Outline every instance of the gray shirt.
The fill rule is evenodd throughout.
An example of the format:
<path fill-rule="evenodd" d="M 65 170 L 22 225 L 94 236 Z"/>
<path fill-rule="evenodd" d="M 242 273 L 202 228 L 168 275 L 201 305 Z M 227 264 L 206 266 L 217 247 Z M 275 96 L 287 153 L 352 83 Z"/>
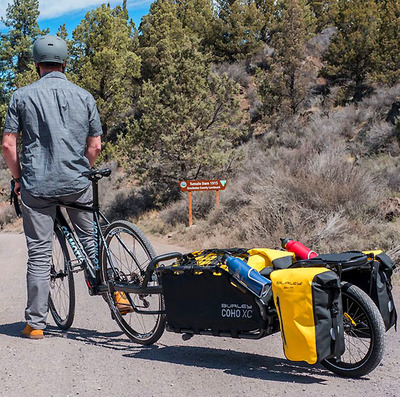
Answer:
<path fill-rule="evenodd" d="M 13 95 L 9 105 L 3 132 L 14 133 L 22 132 L 22 138 L 23 148 L 21 161 L 22 169 L 22 186 L 34 196 L 43 197 L 57 197 L 79 192 L 85 189 L 89 184 L 88 178 L 81 176 L 82 172 L 90 169 L 89 161 L 84 155 L 86 147 L 86 140 L 88 136 L 98 136 L 102 134 L 101 124 L 95 100 L 89 92 L 68 81 L 65 75 L 60 72 L 51 72 L 32 84 L 17 90 Z"/>

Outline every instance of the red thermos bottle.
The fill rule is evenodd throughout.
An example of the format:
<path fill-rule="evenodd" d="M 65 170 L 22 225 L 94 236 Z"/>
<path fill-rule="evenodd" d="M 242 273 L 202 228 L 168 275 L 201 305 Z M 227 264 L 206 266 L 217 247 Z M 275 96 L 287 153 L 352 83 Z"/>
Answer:
<path fill-rule="evenodd" d="M 288 238 L 283 238 L 285 239 L 281 239 L 282 245 L 282 247 L 286 249 L 287 251 L 292 252 L 296 255 L 297 259 L 303 260 L 308 259 L 310 259 L 318 256 L 319 255 L 315 252 L 311 250 L 298 241 L 292 240 Z"/>

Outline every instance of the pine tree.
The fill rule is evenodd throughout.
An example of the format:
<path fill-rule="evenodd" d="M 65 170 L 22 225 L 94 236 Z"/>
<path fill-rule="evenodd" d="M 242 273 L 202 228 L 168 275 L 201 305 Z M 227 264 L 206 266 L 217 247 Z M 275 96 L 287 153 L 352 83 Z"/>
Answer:
<path fill-rule="evenodd" d="M 333 84 L 340 84 L 347 87 L 348 94 L 346 99 L 360 100 L 368 87 L 365 86 L 366 80 L 370 77 L 377 65 L 377 53 L 379 45 L 378 36 L 378 31 L 380 23 L 378 6 L 376 0 L 353 0 L 351 3 L 347 0 L 338 0 L 337 5 L 337 10 L 334 14 L 334 24 L 337 28 L 337 34 L 331 43 L 325 58 L 327 64 L 321 72 L 324 77 L 328 78 L 329 82 Z"/>
<path fill-rule="evenodd" d="M 132 25 L 128 20 L 126 8 L 117 7 L 113 9 L 108 5 L 103 5 L 87 13 L 85 17 L 74 31 L 71 46 L 71 72 L 75 81 L 95 96 L 103 125 L 106 141 L 114 138 L 111 130 L 117 128 L 131 108 L 138 95 L 138 83 L 140 76 L 140 58 L 135 52 L 135 41 L 133 37 Z"/>
<path fill-rule="evenodd" d="M 42 32 L 39 28 L 37 21 L 39 14 L 39 0 L 14 0 L 14 3 L 8 5 L 6 12 L 6 18 L 2 18 L 2 21 L 9 30 L 6 34 L 2 36 L 2 60 L 8 61 L 8 66 L 12 69 L 14 73 L 19 74 L 24 72 L 28 69 L 29 65 L 32 61 L 32 45 L 34 41 Z"/>

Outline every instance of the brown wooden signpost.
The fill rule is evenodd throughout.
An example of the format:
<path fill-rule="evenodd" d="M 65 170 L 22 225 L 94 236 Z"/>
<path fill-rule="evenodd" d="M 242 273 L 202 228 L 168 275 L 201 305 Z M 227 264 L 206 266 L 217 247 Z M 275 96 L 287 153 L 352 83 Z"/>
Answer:
<path fill-rule="evenodd" d="M 225 189 L 228 180 L 217 180 L 187 180 L 179 182 L 180 190 L 183 192 L 188 192 L 189 210 L 189 226 L 192 226 L 193 222 L 192 213 L 192 191 L 216 191 L 216 206 L 219 207 L 219 191 Z"/>

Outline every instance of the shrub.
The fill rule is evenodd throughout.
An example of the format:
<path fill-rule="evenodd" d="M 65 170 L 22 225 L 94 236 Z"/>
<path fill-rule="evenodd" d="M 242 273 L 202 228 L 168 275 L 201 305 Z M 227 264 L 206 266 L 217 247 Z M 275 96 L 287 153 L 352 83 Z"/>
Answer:
<path fill-rule="evenodd" d="M 173 226 L 180 224 L 188 224 L 188 203 L 187 194 L 181 194 L 182 199 L 177 202 L 167 207 L 167 208 L 160 212 L 160 217 L 164 222 Z M 197 192 L 192 195 L 192 212 L 195 220 L 205 219 L 215 208 L 215 204 L 216 200 L 215 196 L 215 192 Z"/>
<path fill-rule="evenodd" d="M 10 205 L 7 204 L 9 203 L 0 203 L 0 229 L 1 231 L 4 227 L 6 225 L 15 219 L 16 219 L 16 216 L 14 211 L 14 207 Z"/>
<path fill-rule="evenodd" d="M 331 148 L 320 153 L 312 150 L 312 142 L 308 141 L 298 148 L 290 150 L 283 148 L 261 153 L 257 149 L 249 156 L 249 160 L 244 169 L 235 182 L 236 190 L 224 196 L 223 204 L 225 219 L 220 218 L 226 226 L 233 222 L 239 238 L 251 244 L 276 244 L 280 237 L 289 234 L 305 242 L 320 245 L 330 239 L 338 240 L 342 232 L 351 230 L 351 221 L 360 217 L 379 217 L 376 208 L 383 196 L 378 182 L 370 175 L 347 160 L 347 154 L 343 147 Z M 371 190 L 371 185 L 377 188 Z"/>
<path fill-rule="evenodd" d="M 364 145 L 368 154 L 378 154 L 384 152 L 389 152 L 395 154 L 399 154 L 399 145 L 397 140 L 395 139 L 394 128 L 392 125 L 386 122 L 381 122 L 373 125 L 368 131 L 365 135 L 364 141 Z"/>

